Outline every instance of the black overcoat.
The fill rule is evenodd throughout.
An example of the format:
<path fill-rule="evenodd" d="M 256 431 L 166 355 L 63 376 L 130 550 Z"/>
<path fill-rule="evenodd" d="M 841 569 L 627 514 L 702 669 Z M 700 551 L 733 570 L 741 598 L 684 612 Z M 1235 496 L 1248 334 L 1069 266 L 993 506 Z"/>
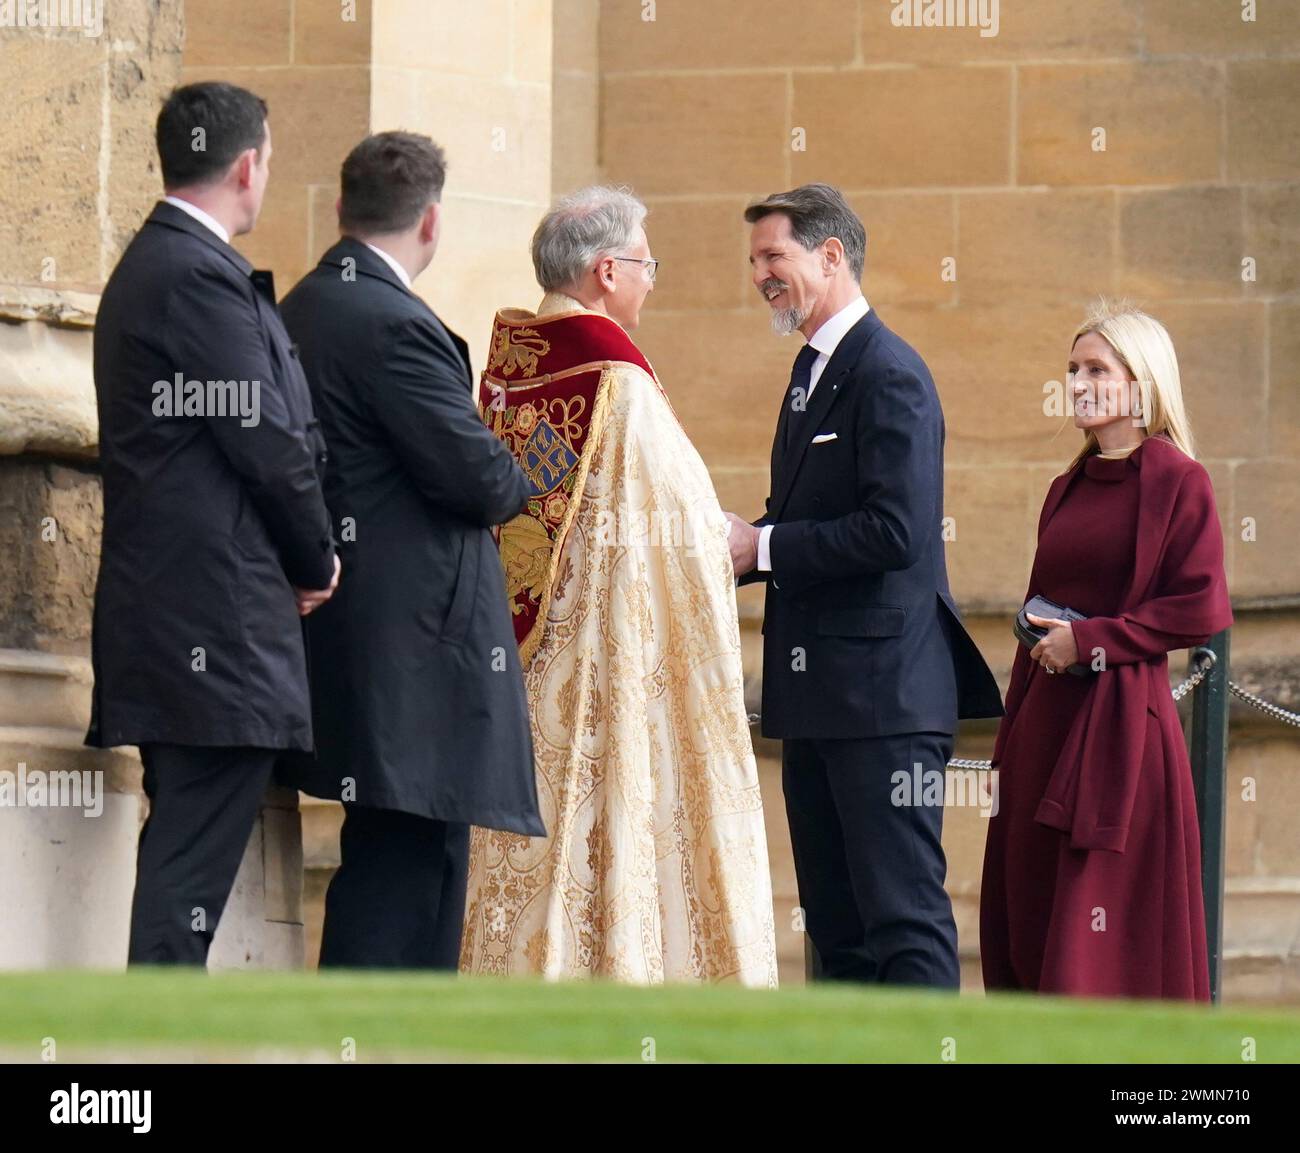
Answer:
<path fill-rule="evenodd" d="M 95 681 L 88 745 L 160 743 L 310 750 L 312 736 L 303 637 L 292 586 L 325 588 L 333 576 L 334 556 L 329 520 L 317 473 L 325 445 L 314 425 L 309 390 L 277 311 L 268 278 L 204 225 L 173 205 L 161 201 L 129 244 L 102 294 L 93 338 L 104 508 L 101 559 L 95 599 L 92 653 Z"/>
<path fill-rule="evenodd" d="M 545 834 L 539 814 L 526 699 L 498 552 L 489 528 L 521 512 L 533 489 L 505 446 L 484 425 L 473 401 L 467 348 L 372 249 L 347 237 L 331 249 L 283 301 L 284 320 L 300 348 L 329 452 L 323 483 L 344 565 L 340 588 L 332 600 L 307 619 L 318 751 L 310 762 L 295 757 L 293 782 L 313 795 L 532 835 Z"/>

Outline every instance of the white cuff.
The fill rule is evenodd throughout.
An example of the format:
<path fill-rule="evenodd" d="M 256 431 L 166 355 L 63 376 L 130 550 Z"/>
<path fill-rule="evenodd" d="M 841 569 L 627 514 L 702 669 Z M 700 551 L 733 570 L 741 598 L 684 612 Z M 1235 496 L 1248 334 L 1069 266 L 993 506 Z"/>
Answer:
<path fill-rule="evenodd" d="M 771 571 L 770 546 L 770 538 L 774 526 L 768 525 L 761 528 L 757 549 L 757 571 Z"/>

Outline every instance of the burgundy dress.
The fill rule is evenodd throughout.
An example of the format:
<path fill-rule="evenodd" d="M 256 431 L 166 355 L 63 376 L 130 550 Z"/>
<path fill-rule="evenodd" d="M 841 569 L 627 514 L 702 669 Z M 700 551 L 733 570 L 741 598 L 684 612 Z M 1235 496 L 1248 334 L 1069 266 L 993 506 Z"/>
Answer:
<path fill-rule="evenodd" d="M 1093 457 L 1053 483 L 1044 508 L 1029 590 L 1090 616 L 1073 630 L 1083 664 L 1103 654 L 1106 669 L 1088 677 L 1047 673 L 1019 647 L 995 752 L 998 810 L 989 823 L 981 891 L 981 951 L 985 988 L 1088 995 L 1209 999 L 1197 816 L 1190 768 L 1180 724 L 1168 687 L 1167 651 L 1202 643 L 1231 620 L 1222 568 L 1222 537 L 1205 471 L 1163 438 L 1150 438 L 1124 461 Z"/>

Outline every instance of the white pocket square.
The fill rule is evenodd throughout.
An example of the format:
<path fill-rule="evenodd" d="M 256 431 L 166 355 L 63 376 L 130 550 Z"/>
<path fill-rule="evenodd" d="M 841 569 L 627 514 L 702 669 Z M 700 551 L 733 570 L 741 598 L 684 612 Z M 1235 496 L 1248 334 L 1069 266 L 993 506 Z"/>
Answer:
<path fill-rule="evenodd" d="M 812 439 L 811 444 L 817 444 L 826 443 L 838 439 L 838 433 L 830 432 L 832 433 L 821 434 L 816 436 Z"/>

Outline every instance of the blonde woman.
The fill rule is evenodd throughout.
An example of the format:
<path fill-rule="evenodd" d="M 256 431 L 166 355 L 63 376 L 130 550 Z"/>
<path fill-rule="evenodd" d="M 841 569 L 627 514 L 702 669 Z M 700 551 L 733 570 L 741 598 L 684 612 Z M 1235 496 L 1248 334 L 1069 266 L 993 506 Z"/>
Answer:
<path fill-rule="evenodd" d="M 1209 991 L 1198 829 L 1189 760 L 1169 688 L 1167 653 L 1199 643 L 1231 623 L 1220 526 L 1208 474 L 1194 459 L 1174 348 L 1159 322 L 1131 307 L 1100 304 L 1074 335 L 1067 379 L 1084 447 L 1046 496 L 1026 602 L 1037 596 L 1070 611 L 1028 618 L 1043 638 L 1018 650 L 994 754 L 999 790 L 999 810 L 990 823 L 981 891 L 981 954 L 986 988 L 1086 995 L 1208 1000 Z"/>

